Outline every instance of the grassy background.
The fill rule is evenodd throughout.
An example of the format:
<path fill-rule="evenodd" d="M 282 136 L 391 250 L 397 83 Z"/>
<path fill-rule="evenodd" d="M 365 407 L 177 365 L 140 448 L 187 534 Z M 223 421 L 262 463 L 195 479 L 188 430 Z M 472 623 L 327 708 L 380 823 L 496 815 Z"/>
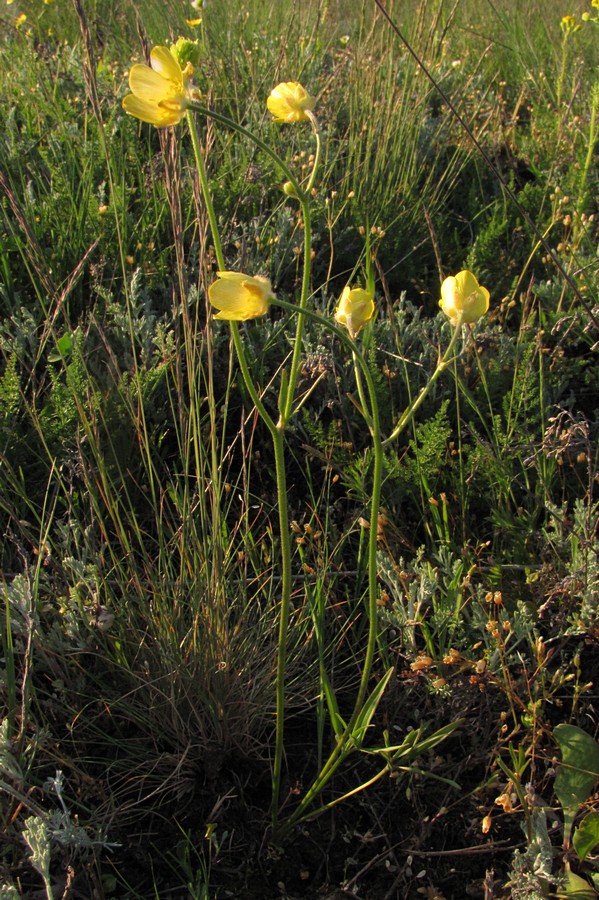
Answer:
<path fill-rule="evenodd" d="M 505 3 L 387 3 L 390 14 L 517 197 L 515 205 L 440 95 L 373 5 L 347 2 L 207 4 L 200 30 L 185 25 L 197 12 L 180 4 L 86 3 L 87 49 L 74 7 L 17 0 L 0 12 L 0 496 L 2 615 L 0 766 L 4 799 L 0 881 L 31 897 L 43 884 L 23 840 L 26 818 L 34 814 L 47 830 L 40 839 L 56 896 L 143 897 L 283 896 L 305 896 L 348 882 L 369 897 L 414 897 L 423 884 L 447 898 L 482 889 L 485 872 L 496 869 L 498 895 L 509 896 L 510 847 L 527 848 L 517 824 L 528 816 L 523 802 L 498 809 L 493 800 L 510 786 L 495 760 L 516 768 L 508 746 L 521 750 L 527 763 L 515 776 L 551 798 L 552 726 L 566 720 L 596 734 L 597 596 L 597 167 L 597 26 L 590 22 L 565 39 L 559 19 L 592 7 Z M 158 132 L 126 116 L 121 107 L 131 60 L 180 34 L 199 37 L 205 49 L 197 80 L 211 105 L 261 134 L 301 173 L 314 149 L 308 129 L 283 129 L 269 122 L 264 101 L 277 81 L 299 79 L 317 97 L 325 150 L 314 202 L 314 307 L 331 313 L 343 284 L 360 276 L 368 231 L 376 254 L 378 315 L 368 339 L 386 433 L 431 372 L 451 330 L 436 306 L 441 278 L 467 265 L 492 292 L 491 310 L 386 461 L 380 548 L 380 676 L 390 664 L 397 670 L 376 728 L 397 733 L 466 716 L 467 729 L 417 767 L 460 784 L 460 792 L 410 770 L 357 801 L 345 818 L 318 820 L 277 860 L 264 850 L 270 786 L 278 572 L 273 460 L 237 373 L 227 328 L 208 322 L 205 295 L 215 265 L 189 144 L 182 130 Z M 290 799 L 331 741 L 319 673 L 323 661 L 341 697 L 355 687 L 364 635 L 365 531 L 371 463 L 346 354 L 314 327 L 306 328 L 302 391 L 316 385 L 288 436 L 290 502 L 297 550 L 290 649 L 288 769 Z M 297 296 L 302 225 L 269 160 L 237 136 L 199 122 L 229 266 L 270 276 L 281 297 Z M 266 392 L 289 351 L 287 319 L 275 314 L 243 329 L 256 380 Z M 460 875 L 429 860 L 416 887 L 406 851 L 420 841 L 433 850 L 486 845 Z M 337 794 L 369 775 L 367 759 L 345 773 Z M 541 881 L 525 864 L 519 879 L 544 896 Z M 490 835 L 479 830 L 485 814 L 494 816 Z M 554 252 L 541 245 L 525 211 Z"/>

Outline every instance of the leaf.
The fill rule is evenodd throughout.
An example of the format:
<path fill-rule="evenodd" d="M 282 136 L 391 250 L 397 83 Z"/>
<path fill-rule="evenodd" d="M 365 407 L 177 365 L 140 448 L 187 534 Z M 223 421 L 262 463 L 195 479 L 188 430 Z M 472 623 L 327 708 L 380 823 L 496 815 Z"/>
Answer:
<path fill-rule="evenodd" d="M 573 836 L 572 843 L 579 859 L 583 861 L 588 855 L 599 843 L 599 812 L 592 811 L 583 819 L 575 830 Z"/>
<path fill-rule="evenodd" d="M 367 730 L 370 725 L 373 716 L 377 708 L 383 693 L 387 686 L 395 668 L 391 667 L 381 679 L 371 694 L 365 702 L 363 707 L 357 719 L 352 733 L 352 737 L 357 747 L 361 748 Z"/>
<path fill-rule="evenodd" d="M 575 900 L 595 900 L 597 893 L 587 880 L 569 870 L 566 873 L 564 888 L 558 894 L 559 897 L 575 898 Z"/>
<path fill-rule="evenodd" d="M 325 672 L 321 672 L 322 684 L 333 729 L 336 737 L 340 737 L 345 730 L 346 724 L 340 715 L 335 693 Z"/>
<path fill-rule="evenodd" d="M 435 747 L 453 733 L 464 722 L 463 718 L 444 726 L 426 737 L 421 738 L 422 728 L 415 729 L 407 734 L 402 744 L 383 746 L 365 749 L 368 754 L 381 754 L 395 764 L 400 760 L 407 762 L 416 758 L 423 753 Z"/>
<path fill-rule="evenodd" d="M 48 358 L 50 362 L 57 362 L 69 359 L 72 353 L 73 345 L 73 340 L 71 335 L 67 332 L 58 339 L 56 343 L 56 349 L 49 354 Z"/>
<path fill-rule="evenodd" d="M 568 846 L 574 818 L 580 806 L 588 799 L 599 776 L 599 746 L 596 741 L 580 728 L 566 724 L 560 724 L 554 728 L 554 736 L 560 748 L 563 764 L 559 767 L 554 784 L 554 791 L 564 812 L 564 845 Z"/>
<path fill-rule="evenodd" d="M 25 829 L 23 830 L 22 837 L 29 847 L 31 851 L 31 855 L 30 859 L 31 863 L 40 874 L 47 886 L 50 882 L 50 839 L 46 822 L 41 817 L 35 816 L 31 816 L 25 822 Z"/>

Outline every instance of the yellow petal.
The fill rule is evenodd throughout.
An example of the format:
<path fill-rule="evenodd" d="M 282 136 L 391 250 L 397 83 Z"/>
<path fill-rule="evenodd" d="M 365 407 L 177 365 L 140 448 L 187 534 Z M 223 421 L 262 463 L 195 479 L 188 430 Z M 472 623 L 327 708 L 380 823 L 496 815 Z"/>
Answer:
<path fill-rule="evenodd" d="M 242 273 L 231 271 L 219 271 L 216 273 L 218 278 L 224 281 L 228 281 L 235 282 L 241 284 L 248 281 L 250 277 Z"/>
<path fill-rule="evenodd" d="M 441 285 L 441 298 L 439 302 L 440 307 L 451 320 L 456 323 L 473 323 L 477 321 L 488 311 L 490 299 L 489 291 L 484 287 L 480 286 L 474 274 L 468 270 L 463 270 L 455 276 L 448 276 Z"/>
<path fill-rule="evenodd" d="M 313 108 L 315 102 L 299 82 L 286 82 L 278 85 L 273 89 L 267 100 L 267 106 L 276 121 L 289 123 L 303 121 L 309 118 L 306 111 Z"/>
<path fill-rule="evenodd" d="M 142 121 L 159 127 L 163 127 L 178 124 L 183 114 L 180 110 L 175 111 L 141 99 L 129 93 L 123 100 L 123 108 L 129 113 Z"/>
<path fill-rule="evenodd" d="M 265 278 L 247 276 L 241 273 L 227 272 L 219 272 L 219 279 L 210 286 L 208 292 L 210 302 L 219 312 L 214 318 L 236 321 L 243 321 L 261 316 L 266 314 L 272 294 L 269 280 Z"/>
<path fill-rule="evenodd" d="M 152 49 L 150 56 L 151 68 L 165 79 L 170 81 L 179 88 L 183 89 L 183 77 L 181 69 L 178 62 L 168 48 L 163 46 L 159 46 Z"/>
<path fill-rule="evenodd" d="M 137 97 L 150 103 L 157 103 L 163 100 L 170 99 L 177 95 L 177 91 L 176 87 L 172 82 L 165 79 L 157 72 L 148 66 L 137 64 L 131 67 L 129 78 L 129 83 L 131 90 Z"/>
<path fill-rule="evenodd" d="M 374 301 L 370 292 L 361 288 L 350 289 L 347 285 L 342 293 L 335 315 L 336 320 L 347 328 L 351 336 L 355 337 L 374 314 Z"/>

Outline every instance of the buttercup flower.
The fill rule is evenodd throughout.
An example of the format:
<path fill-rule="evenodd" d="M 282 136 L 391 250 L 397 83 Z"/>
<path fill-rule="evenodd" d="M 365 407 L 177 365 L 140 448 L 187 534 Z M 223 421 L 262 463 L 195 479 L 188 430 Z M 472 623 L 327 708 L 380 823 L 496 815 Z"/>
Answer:
<path fill-rule="evenodd" d="M 371 293 L 364 289 L 345 286 L 335 313 L 335 320 L 347 328 L 351 337 L 355 338 L 362 328 L 372 317 L 374 313 L 374 301 Z"/>
<path fill-rule="evenodd" d="M 477 280 L 473 273 L 467 270 L 463 270 L 455 276 L 450 276 L 444 280 L 441 286 L 441 298 L 438 304 L 448 317 L 456 324 L 460 321 L 464 323 L 473 323 L 479 320 L 487 311 L 489 307 L 490 295 L 487 289 L 479 285 Z"/>
<path fill-rule="evenodd" d="M 315 101 L 298 82 L 288 82 L 280 84 L 273 89 L 267 100 L 267 106 L 271 114 L 275 117 L 275 121 L 291 123 L 304 121 L 309 118 L 307 112 L 313 109 Z"/>
<path fill-rule="evenodd" d="M 161 127 L 178 124 L 183 116 L 188 105 L 188 81 L 194 69 L 189 63 L 183 69 L 167 47 L 159 46 L 152 50 L 150 56 L 150 66 L 136 64 L 132 66 L 129 77 L 129 83 L 132 93 L 123 98 L 123 107 L 127 112 L 145 122 Z"/>
<path fill-rule="evenodd" d="M 219 312 L 215 315 L 216 319 L 235 321 L 244 321 L 265 315 L 274 296 L 272 292 L 270 280 L 260 276 L 251 277 L 242 273 L 225 271 L 217 273 L 218 279 L 207 289 L 210 302 Z"/>
<path fill-rule="evenodd" d="M 579 30 L 581 26 L 577 23 L 575 18 L 571 15 L 567 15 L 562 18 L 560 22 L 560 26 L 565 35 L 568 35 L 575 32 Z"/>

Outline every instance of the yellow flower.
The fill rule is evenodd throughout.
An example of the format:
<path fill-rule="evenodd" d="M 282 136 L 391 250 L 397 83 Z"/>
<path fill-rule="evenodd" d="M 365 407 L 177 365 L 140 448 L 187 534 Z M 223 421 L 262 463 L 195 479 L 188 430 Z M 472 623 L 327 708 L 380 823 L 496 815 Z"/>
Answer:
<path fill-rule="evenodd" d="M 274 296 L 269 279 L 259 276 L 253 277 L 240 273 L 228 271 L 217 272 L 218 280 L 209 287 L 208 292 L 210 303 L 219 311 L 214 318 L 232 321 L 244 321 L 265 315 Z"/>
<path fill-rule="evenodd" d="M 17 29 L 20 29 L 27 19 L 27 14 L 23 13 L 19 15 L 15 21 L 15 25 Z"/>
<path fill-rule="evenodd" d="M 575 18 L 571 15 L 567 15 L 562 18 L 560 22 L 560 26 L 565 35 L 568 35 L 575 32 L 579 30 L 581 26 L 577 23 Z"/>
<path fill-rule="evenodd" d="M 347 328 L 352 338 L 356 337 L 362 328 L 372 317 L 374 313 L 374 301 L 370 292 L 361 288 L 352 288 L 346 286 L 343 291 L 335 315 L 335 320 Z"/>
<path fill-rule="evenodd" d="M 132 93 L 123 98 L 123 107 L 127 112 L 145 122 L 161 127 L 178 124 L 185 113 L 189 100 L 188 82 L 194 68 L 189 64 L 182 70 L 178 62 L 167 47 L 160 46 L 153 49 L 150 56 L 151 67 L 140 64 L 132 65 L 129 77 L 129 83 Z"/>
<path fill-rule="evenodd" d="M 441 298 L 438 305 L 454 323 L 473 323 L 479 320 L 488 310 L 490 297 L 489 290 L 479 285 L 477 280 L 473 273 L 467 270 L 463 270 L 455 276 L 450 276 L 444 280 L 441 286 Z"/>
<path fill-rule="evenodd" d="M 190 28 L 194 28 L 199 26 L 202 22 L 202 18 L 197 18 L 193 19 L 185 19 L 186 23 Z"/>
<path fill-rule="evenodd" d="M 280 84 L 273 89 L 267 100 L 267 106 L 276 121 L 290 123 L 304 121 L 309 118 L 308 112 L 313 109 L 315 101 L 298 82 L 287 82 Z"/>

